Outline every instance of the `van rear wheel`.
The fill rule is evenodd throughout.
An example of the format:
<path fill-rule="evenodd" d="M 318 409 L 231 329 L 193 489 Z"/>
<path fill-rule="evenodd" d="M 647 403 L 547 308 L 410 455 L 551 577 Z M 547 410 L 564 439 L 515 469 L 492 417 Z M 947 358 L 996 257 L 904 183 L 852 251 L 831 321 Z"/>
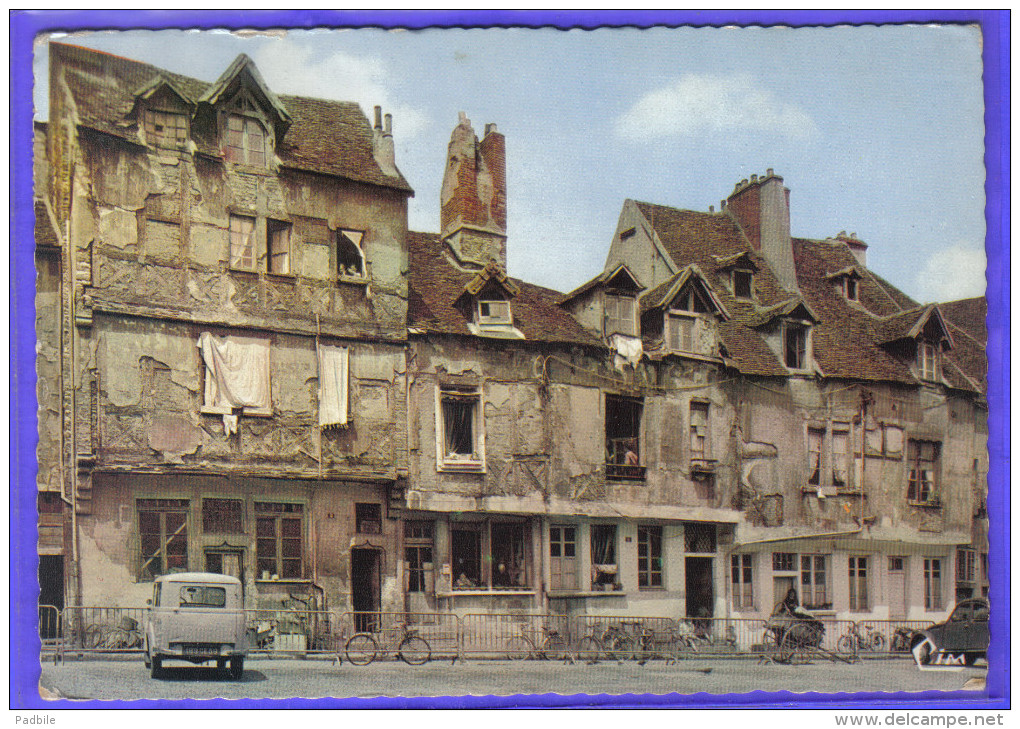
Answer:
<path fill-rule="evenodd" d="M 162 678 L 162 658 L 157 655 L 153 655 L 150 660 L 150 676 L 154 679 Z"/>
<path fill-rule="evenodd" d="M 230 676 L 235 680 L 239 680 L 242 678 L 244 670 L 244 658 L 241 656 L 235 656 L 230 659 Z"/>

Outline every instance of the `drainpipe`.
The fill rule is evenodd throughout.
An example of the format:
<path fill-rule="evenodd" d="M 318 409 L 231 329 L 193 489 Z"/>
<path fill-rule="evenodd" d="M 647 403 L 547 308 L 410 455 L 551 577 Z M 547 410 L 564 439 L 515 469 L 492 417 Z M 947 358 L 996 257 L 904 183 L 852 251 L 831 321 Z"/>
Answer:
<path fill-rule="evenodd" d="M 80 569 L 80 560 L 77 498 L 78 494 L 77 442 L 76 371 L 76 304 L 75 300 L 76 272 L 75 246 L 71 236 L 71 211 L 69 207 L 65 228 L 65 241 L 67 245 L 69 300 L 68 310 L 69 318 L 69 351 L 68 355 L 70 362 L 70 456 L 72 523 L 72 560 L 76 601 L 81 605 L 82 595 L 82 579 Z M 75 163 L 71 163 L 69 193 L 73 202 L 75 185 Z"/>

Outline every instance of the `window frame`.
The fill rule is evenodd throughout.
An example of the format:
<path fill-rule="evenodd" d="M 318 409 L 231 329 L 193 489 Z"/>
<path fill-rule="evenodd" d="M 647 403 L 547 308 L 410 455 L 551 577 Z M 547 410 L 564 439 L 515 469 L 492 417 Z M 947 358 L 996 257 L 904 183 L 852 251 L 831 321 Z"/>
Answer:
<path fill-rule="evenodd" d="M 142 116 L 142 125 L 146 145 L 160 149 L 178 150 L 185 147 L 189 138 L 190 128 L 188 113 L 157 107 L 145 107 Z M 170 125 L 175 131 L 173 139 L 169 139 L 165 131 L 161 132 L 156 129 L 157 124 L 162 124 L 164 130 Z M 168 125 L 167 121 L 182 122 Z M 158 121 L 159 117 L 163 121 Z"/>
<path fill-rule="evenodd" d="M 731 282 L 734 298 L 739 300 L 750 301 L 754 301 L 754 291 L 753 284 L 754 272 L 749 269 L 738 269 L 732 269 L 731 276 Z M 747 289 L 747 294 L 743 296 L 742 291 L 743 287 L 738 285 L 738 275 L 742 276 L 746 273 Z"/>
<path fill-rule="evenodd" d="M 351 228 L 336 228 L 334 236 L 334 247 L 336 258 L 336 272 L 338 281 L 360 282 L 368 280 L 368 263 L 363 245 L 368 231 Z M 342 251 L 344 244 L 344 238 L 358 256 L 358 265 L 360 272 L 349 273 L 350 266 L 344 263 L 344 257 Z"/>
<path fill-rule="evenodd" d="M 940 378 L 941 363 L 940 360 L 940 348 L 938 344 L 924 339 L 920 339 L 917 345 L 917 366 L 920 379 L 929 382 L 938 382 Z"/>
<path fill-rule="evenodd" d="M 272 134 L 264 121 L 254 111 L 254 104 L 244 94 L 242 99 L 235 99 L 234 107 L 226 113 L 225 124 L 225 137 L 223 147 L 224 160 L 229 163 L 267 170 L 273 153 Z M 261 145 L 256 145 L 253 134 L 257 131 L 261 139 Z M 250 110 L 242 109 L 246 102 L 250 106 Z M 235 122 L 239 125 L 239 129 L 235 129 Z M 261 161 L 257 161 L 254 157 L 261 157 Z"/>
<path fill-rule="evenodd" d="M 731 554 L 730 574 L 731 598 L 732 609 L 736 611 L 754 611 L 754 577 L 753 554 L 749 553 Z"/>
<path fill-rule="evenodd" d="M 787 369 L 796 372 L 809 372 L 811 368 L 811 327 L 807 324 L 797 321 L 784 321 L 782 328 L 782 340 L 783 362 Z M 793 364 L 790 363 L 791 348 L 790 343 L 790 337 L 794 334 L 798 335 L 794 347 L 793 352 L 797 361 Z"/>
<path fill-rule="evenodd" d="M 859 302 L 859 282 L 854 276 L 845 276 L 843 280 L 843 294 L 847 301 Z"/>
<path fill-rule="evenodd" d="M 944 610 L 943 593 L 944 588 L 943 583 L 944 574 L 942 562 L 944 558 L 938 557 L 927 557 L 923 558 L 924 602 L 926 611 L 936 612 Z"/>
<path fill-rule="evenodd" d="M 202 534 L 230 534 L 234 535 L 245 534 L 244 503 L 242 499 L 218 497 L 203 497 L 201 504 Z M 236 514 L 217 511 L 212 508 L 216 504 L 222 505 L 231 504 L 230 510 L 236 510 Z M 236 526 L 232 526 L 232 520 L 236 517 Z"/>
<path fill-rule="evenodd" d="M 435 522 L 431 520 L 410 520 L 404 522 L 404 556 L 406 573 L 404 590 L 408 593 L 416 593 L 435 594 L 435 574 L 434 569 L 435 561 Z"/>
<path fill-rule="evenodd" d="M 291 222 L 272 218 L 266 218 L 266 265 L 267 273 L 275 275 L 289 276 L 293 274 L 291 267 L 291 262 L 293 250 L 293 226 Z M 282 270 L 276 270 L 275 259 L 283 259 Z M 283 250 L 278 250 L 278 238 L 285 238 Z"/>
<path fill-rule="evenodd" d="M 497 594 L 532 592 L 534 588 L 532 545 L 532 520 L 490 518 L 480 521 L 459 521 L 450 523 L 449 537 L 451 592 L 483 592 Z M 457 532 L 474 535 L 474 541 L 477 548 L 477 562 L 478 578 L 475 585 L 458 585 L 457 564 L 459 553 L 454 544 L 455 536 Z M 494 530 L 520 531 L 515 538 L 519 545 L 519 564 L 513 564 L 515 555 L 497 554 L 497 550 L 503 549 L 508 543 L 507 539 L 494 537 Z M 508 556 L 512 559 L 507 571 L 511 576 L 516 570 L 522 584 L 496 585 L 496 577 L 500 558 Z M 516 550 L 511 545 L 511 552 Z"/>
<path fill-rule="evenodd" d="M 467 387 L 448 385 L 440 385 L 436 390 L 436 427 L 437 471 L 459 471 L 486 472 L 484 404 L 481 387 Z M 445 405 L 447 401 L 472 402 L 471 422 L 472 454 L 451 453 L 448 447 L 447 438 L 447 415 Z"/>
<path fill-rule="evenodd" d="M 830 586 L 830 555 L 813 553 L 799 553 L 800 578 L 798 579 L 800 604 L 806 609 L 823 610 L 830 610 L 833 604 Z M 805 582 L 805 578 L 810 576 L 810 582 Z"/>
<path fill-rule="evenodd" d="M 602 589 L 607 585 L 615 586 L 620 583 L 619 525 L 615 523 L 591 523 L 589 527 L 589 539 L 591 570 L 590 581 L 591 590 Z M 609 551 L 611 550 L 612 562 L 597 556 L 596 533 L 606 535 L 606 553 L 603 557 L 610 557 Z M 602 567 L 612 569 L 598 569 Z"/>
<path fill-rule="evenodd" d="M 658 590 L 665 589 L 665 577 L 663 547 L 663 527 L 659 525 L 639 525 L 637 529 L 637 573 L 639 590 Z"/>
<path fill-rule="evenodd" d="M 187 499 L 159 498 L 138 498 L 135 502 L 135 510 L 138 527 L 138 549 L 139 561 L 138 573 L 141 580 L 154 580 L 157 576 L 169 574 L 174 570 L 188 571 L 190 564 L 189 536 L 191 513 L 191 501 Z M 154 533 L 143 531 L 143 514 L 158 514 L 158 530 L 159 548 L 146 556 L 145 549 L 146 536 Z M 183 565 L 171 564 L 171 556 L 168 552 L 168 546 L 179 541 L 183 546 Z M 184 516 L 179 527 L 167 523 L 167 516 L 172 514 Z M 158 553 L 159 557 L 158 572 L 151 569 L 152 560 Z M 181 555 L 173 554 L 179 559 Z"/>
<path fill-rule="evenodd" d="M 870 612 L 869 576 L 869 557 L 865 555 L 853 555 L 848 558 L 848 611 L 853 612 Z"/>
<path fill-rule="evenodd" d="M 476 322 L 480 328 L 505 328 L 513 326 L 513 319 L 511 301 L 503 299 L 480 299 L 476 301 L 475 311 Z M 493 307 L 502 308 L 506 311 L 504 316 L 496 316 L 491 313 Z M 489 307 L 490 314 L 483 314 L 483 308 Z"/>
<path fill-rule="evenodd" d="M 956 553 L 956 581 L 959 583 L 976 583 L 978 574 L 977 567 L 977 550 L 972 548 L 964 547 L 958 547 Z"/>
<path fill-rule="evenodd" d="M 256 216 L 230 212 L 229 217 L 229 267 L 233 270 L 253 273 L 258 272 L 259 254 L 257 243 L 258 218 Z M 249 221 L 251 226 L 247 233 L 239 226 Z M 245 266 L 246 253 L 250 254 L 251 260 L 249 265 Z M 246 242 L 238 237 L 247 237 Z M 239 227 L 235 229 L 235 223 Z"/>
<path fill-rule="evenodd" d="M 940 479 L 941 455 L 941 441 L 934 441 L 916 438 L 907 438 L 906 465 L 908 486 L 906 499 L 909 504 L 932 506 L 939 504 L 938 488 Z M 931 446 L 933 454 L 931 460 L 921 460 L 921 448 L 925 445 Z M 928 470 L 921 467 L 922 463 L 932 464 Z M 929 479 L 925 480 L 923 475 L 926 470 L 930 472 Z"/>
<path fill-rule="evenodd" d="M 607 478 L 641 480 L 645 478 L 646 467 L 642 463 L 642 428 L 644 417 L 644 399 L 606 393 L 604 399 L 605 466 Z M 621 435 L 616 432 L 617 426 L 622 426 L 625 419 L 636 420 L 636 427 L 627 428 L 627 434 Z M 628 453 L 633 453 L 638 463 L 632 463 L 628 457 Z M 625 418 L 624 408 L 630 408 L 629 418 Z M 615 415 L 611 415 L 611 406 Z"/>
<path fill-rule="evenodd" d="M 633 337 L 638 336 L 637 313 L 637 301 L 635 297 L 622 292 L 613 292 L 605 291 L 603 295 L 603 334 L 607 337 L 617 334 Z M 621 303 L 626 301 L 629 308 L 629 322 L 626 330 L 612 328 L 611 322 L 627 322 L 620 310 Z M 617 316 L 610 316 L 610 302 L 612 302 Z"/>
<path fill-rule="evenodd" d="M 357 502 L 354 504 L 355 512 L 355 533 L 363 535 L 381 535 L 383 531 L 382 527 L 383 521 L 383 511 L 382 504 L 375 502 Z"/>
<path fill-rule="evenodd" d="M 272 501 L 254 501 L 254 511 L 256 551 L 255 553 L 256 581 L 267 581 L 263 576 L 263 564 L 272 560 L 275 566 L 269 573 L 269 581 L 276 575 L 276 579 L 283 581 L 303 579 L 305 566 L 305 509 L 303 503 Z M 284 556 L 284 539 L 292 544 L 296 542 L 299 549 L 298 557 Z M 294 522 L 298 523 L 298 537 L 284 534 L 284 522 Z M 272 539 L 274 544 L 272 558 L 260 549 L 260 542 L 265 542 Z M 271 520 L 273 524 L 273 535 L 259 534 L 259 526 Z M 292 564 L 296 561 L 299 567 L 297 575 L 288 574 L 286 568 L 288 562 Z"/>

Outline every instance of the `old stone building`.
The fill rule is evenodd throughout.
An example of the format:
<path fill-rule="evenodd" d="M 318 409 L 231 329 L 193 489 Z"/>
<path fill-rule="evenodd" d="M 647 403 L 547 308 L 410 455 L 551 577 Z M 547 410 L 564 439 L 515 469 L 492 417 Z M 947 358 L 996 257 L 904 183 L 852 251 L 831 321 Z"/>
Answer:
<path fill-rule="evenodd" d="M 402 604 L 396 577 L 396 523 L 387 509 L 406 470 L 405 358 L 407 295 L 406 219 L 410 187 L 395 166 L 389 116 L 371 125 L 356 104 L 274 95 L 250 59 L 242 55 L 212 84 L 100 52 L 54 43 L 50 45 L 50 118 L 44 131 L 45 173 L 37 182 L 40 463 L 40 506 L 65 514 L 67 539 L 42 574 L 52 592 L 63 587 L 69 603 L 143 605 L 154 575 L 176 570 L 220 570 L 243 578 L 247 606 L 310 605 L 375 609 Z"/>
<path fill-rule="evenodd" d="M 211 84 L 73 45 L 51 44 L 50 120 L 37 129 L 37 203 L 40 549 L 44 587 L 69 603 L 142 605 L 154 574 L 183 569 L 230 572 L 243 578 L 249 607 L 312 606 L 343 610 L 761 617 L 793 587 L 804 605 L 835 617 L 939 618 L 958 596 L 986 591 L 985 441 L 983 300 L 922 307 L 866 268 L 867 245 L 852 235 L 808 241 L 790 235 L 789 192 L 774 173 L 740 183 L 719 211 L 698 212 L 626 200 L 601 275 L 565 295 L 508 276 L 506 143 L 494 124 L 479 137 L 463 114 L 451 137 L 441 188 L 438 234 L 407 231 L 408 184 L 395 165 L 390 120 L 377 108 L 373 125 L 355 104 L 275 95 L 244 55 Z"/>

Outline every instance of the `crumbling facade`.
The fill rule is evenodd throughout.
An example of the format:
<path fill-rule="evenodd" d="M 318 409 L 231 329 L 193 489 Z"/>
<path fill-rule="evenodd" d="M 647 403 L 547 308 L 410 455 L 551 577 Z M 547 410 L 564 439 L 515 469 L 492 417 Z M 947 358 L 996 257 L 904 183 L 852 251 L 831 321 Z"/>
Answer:
<path fill-rule="evenodd" d="M 439 234 L 407 231 L 408 184 L 395 165 L 390 119 L 377 108 L 373 125 L 355 104 L 275 95 L 244 55 L 211 84 L 86 49 L 51 43 L 50 120 L 37 129 L 37 289 L 40 547 L 44 599 L 82 605 L 141 605 L 156 574 L 177 570 L 224 571 L 242 578 L 248 607 L 313 607 L 359 611 L 621 614 L 704 617 L 767 615 L 792 587 L 808 608 L 839 617 L 940 618 L 959 597 L 986 591 L 984 336 L 976 303 L 921 306 L 866 269 L 866 244 L 846 234 L 821 242 L 790 237 L 789 192 L 773 172 L 738 185 L 719 212 L 696 212 L 626 200 L 602 274 L 566 295 L 507 276 L 506 140 L 492 123 L 479 138 L 464 114 L 452 133 L 442 185 Z"/>

